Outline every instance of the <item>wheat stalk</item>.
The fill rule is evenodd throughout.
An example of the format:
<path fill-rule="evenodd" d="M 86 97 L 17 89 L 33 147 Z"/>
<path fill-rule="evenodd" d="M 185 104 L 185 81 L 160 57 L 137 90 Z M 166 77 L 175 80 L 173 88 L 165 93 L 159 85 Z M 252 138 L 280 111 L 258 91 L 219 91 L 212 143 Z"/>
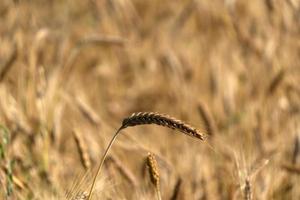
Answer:
<path fill-rule="evenodd" d="M 150 179 L 152 183 L 155 187 L 156 192 L 157 196 L 157 200 L 161 200 L 160 185 L 160 177 L 157 162 L 155 158 L 154 154 L 149 152 L 147 158 L 147 164 L 150 177 Z"/>
<path fill-rule="evenodd" d="M 78 192 L 80 193 L 76 194 L 77 195 L 70 200 L 86 200 L 88 197 L 86 192 Z"/>
<path fill-rule="evenodd" d="M 151 112 L 140 112 L 138 113 L 134 113 L 129 117 L 124 119 L 122 123 L 122 125 L 116 132 L 107 147 L 104 153 L 95 175 L 89 192 L 88 199 L 89 200 L 91 199 L 93 190 L 94 189 L 96 180 L 100 172 L 106 157 L 107 157 L 108 152 L 116 139 L 121 130 L 131 126 L 143 125 L 150 124 L 154 124 L 162 126 L 165 126 L 169 128 L 177 130 L 189 136 L 202 140 L 205 138 L 203 133 L 200 133 L 200 131 L 193 127 L 187 124 L 186 123 L 174 118 L 167 115 Z"/>
<path fill-rule="evenodd" d="M 288 172 L 300 175 L 300 166 L 295 165 L 291 164 L 283 164 L 280 166 Z"/>
<path fill-rule="evenodd" d="M 292 163 L 295 164 L 296 164 L 299 159 L 298 158 L 300 154 L 300 134 L 296 135 L 296 136 L 294 140 L 294 145 L 292 157 Z"/>
<path fill-rule="evenodd" d="M 138 182 L 134 174 L 127 168 L 124 165 L 116 156 L 115 156 L 112 155 L 107 157 L 107 160 L 110 160 L 115 166 L 124 178 L 128 180 L 133 187 L 137 187 L 138 186 Z"/>
<path fill-rule="evenodd" d="M 6 75 L 9 71 L 14 63 L 17 59 L 18 58 L 18 54 L 17 47 L 14 47 L 14 48 L 10 56 L 3 65 L 0 66 L 0 82 L 2 82 Z"/>
<path fill-rule="evenodd" d="M 283 69 L 281 69 L 273 78 L 270 83 L 267 89 L 266 93 L 267 95 L 271 95 L 274 94 L 277 89 L 283 81 L 286 74 L 286 71 Z"/>
<path fill-rule="evenodd" d="M 208 110 L 207 106 L 204 103 L 200 102 L 198 104 L 198 109 L 200 116 L 201 117 L 203 121 L 207 131 L 210 136 L 215 135 L 217 131 L 217 127 L 215 122 L 211 114 Z"/>
<path fill-rule="evenodd" d="M 179 199 L 179 195 L 181 188 L 182 183 L 182 179 L 179 177 L 176 182 L 175 186 L 173 190 L 173 193 L 170 199 L 171 200 L 175 200 Z"/>
<path fill-rule="evenodd" d="M 99 116 L 97 114 L 84 100 L 84 99 L 77 96 L 76 99 L 76 103 L 78 107 L 79 111 L 80 110 L 84 117 L 86 117 L 88 121 L 92 123 L 94 125 L 99 126 L 101 122 L 101 120 Z"/>
<path fill-rule="evenodd" d="M 73 134 L 74 138 L 78 151 L 78 152 L 80 156 L 81 162 L 84 168 L 87 170 L 90 168 L 91 164 L 91 162 L 89 154 L 88 154 L 86 146 L 83 140 L 79 134 L 76 130 L 73 130 Z"/>
<path fill-rule="evenodd" d="M 245 180 L 244 195 L 244 199 L 247 200 L 252 200 L 252 192 L 251 185 L 249 177 L 248 176 Z"/>

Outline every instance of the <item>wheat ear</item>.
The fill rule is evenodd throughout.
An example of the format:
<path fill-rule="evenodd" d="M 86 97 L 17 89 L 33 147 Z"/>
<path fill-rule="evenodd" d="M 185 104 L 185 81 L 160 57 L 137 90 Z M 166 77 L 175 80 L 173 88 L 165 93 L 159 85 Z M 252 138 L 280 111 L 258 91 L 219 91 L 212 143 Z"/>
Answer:
<path fill-rule="evenodd" d="M 90 168 L 91 164 L 91 160 L 89 155 L 87 151 L 86 145 L 85 143 L 79 134 L 76 130 L 73 130 L 73 134 L 74 138 L 78 151 L 78 154 L 79 152 L 81 162 L 84 168 L 87 170 Z"/>
<path fill-rule="evenodd" d="M 149 152 L 147 158 L 147 164 L 150 177 L 150 179 L 152 183 L 155 187 L 155 189 L 157 196 L 157 200 L 161 200 L 160 185 L 160 177 L 157 162 L 155 158 L 154 154 Z"/>
<path fill-rule="evenodd" d="M 204 140 L 204 134 L 200 133 L 197 129 L 191 126 L 180 120 L 170 117 L 170 116 L 157 113 L 149 112 L 138 112 L 140 113 L 135 113 L 133 114 L 129 117 L 124 119 L 122 125 L 121 129 L 131 126 L 143 125 L 148 124 L 154 124 L 162 126 L 165 126 L 169 128 L 178 130 L 179 131 L 184 133 L 189 136 Z"/>
<path fill-rule="evenodd" d="M 200 133 L 197 129 L 181 121 L 171 117 L 170 116 L 157 113 L 149 112 L 141 112 L 137 113 L 133 113 L 130 117 L 124 119 L 122 123 L 122 125 L 116 132 L 107 147 L 104 153 L 95 175 L 89 192 L 88 199 L 89 200 L 91 199 L 93 190 L 94 189 L 96 180 L 100 172 L 106 157 L 107 157 L 108 152 L 116 139 L 121 130 L 131 126 L 143 125 L 148 124 L 154 124 L 162 126 L 165 126 L 172 129 L 175 129 L 189 136 L 202 140 L 204 140 L 204 134 Z"/>

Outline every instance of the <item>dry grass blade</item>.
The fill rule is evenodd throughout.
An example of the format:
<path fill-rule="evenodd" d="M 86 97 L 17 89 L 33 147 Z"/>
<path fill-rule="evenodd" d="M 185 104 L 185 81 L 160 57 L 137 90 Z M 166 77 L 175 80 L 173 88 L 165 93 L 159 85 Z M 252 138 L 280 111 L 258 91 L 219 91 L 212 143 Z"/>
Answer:
<path fill-rule="evenodd" d="M 28 186 L 17 177 L 15 176 L 11 177 L 13 178 L 13 181 L 14 185 L 15 185 L 22 190 L 26 189 L 27 187 Z"/>
<path fill-rule="evenodd" d="M 17 175 L 12 175 L 12 180 L 14 185 L 18 188 L 22 190 L 29 189 L 30 189 L 28 184 L 23 181 L 16 176 Z M 8 170 L 7 166 L 1 166 L 2 170 L 7 174 L 9 169 Z"/>
<path fill-rule="evenodd" d="M 73 129 L 73 133 L 74 139 L 76 143 L 77 148 L 80 156 L 81 162 L 84 168 L 87 170 L 90 168 L 91 164 L 90 156 L 89 155 L 87 151 L 86 146 L 83 140 L 80 136 L 78 132 L 74 130 Z"/>
<path fill-rule="evenodd" d="M 116 139 L 121 130 L 131 126 L 143 125 L 148 124 L 154 124 L 162 126 L 165 126 L 172 129 L 175 129 L 189 136 L 202 140 L 204 140 L 204 134 L 200 133 L 197 129 L 177 119 L 170 117 L 170 116 L 157 113 L 149 112 L 141 112 L 137 113 L 133 113 L 130 117 L 124 119 L 121 126 L 114 135 L 107 147 L 104 153 L 93 180 L 92 185 L 89 192 L 88 199 L 89 200 L 91 199 L 93 190 L 94 189 L 96 180 L 100 172 L 106 157 L 107 157 L 108 152 Z"/>
<path fill-rule="evenodd" d="M 77 45 L 80 46 L 91 44 L 96 45 L 113 45 L 122 46 L 124 45 L 126 41 L 122 38 L 114 36 L 91 36 L 89 37 L 84 39 L 80 41 L 79 41 Z"/>
<path fill-rule="evenodd" d="M 153 153 L 148 153 L 147 160 L 147 164 L 150 177 L 150 179 L 152 183 L 155 187 L 156 192 L 158 200 L 161 200 L 160 187 L 160 177 L 157 162 Z"/>

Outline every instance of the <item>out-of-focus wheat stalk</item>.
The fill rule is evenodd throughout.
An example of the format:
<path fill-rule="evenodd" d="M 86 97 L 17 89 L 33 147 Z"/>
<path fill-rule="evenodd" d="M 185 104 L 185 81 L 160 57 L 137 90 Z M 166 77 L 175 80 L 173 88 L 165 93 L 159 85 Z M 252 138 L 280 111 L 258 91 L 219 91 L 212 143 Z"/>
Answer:
<path fill-rule="evenodd" d="M 73 130 L 73 133 L 74 139 L 76 143 L 77 148 L 80 156 L 81 162 L 84 168 L 87 170 L 90 168 L 91 164 L 90 156 L 89 155 L 87 151 L 87 149 L 85 143 L 79 134 L 77 130 Z"/>
<path fill-rule="evenodd" d="M 296 135 L 294 141 L 294 145 L 292 157 L 292 162 L 293 164 L 297 164 L 298 161 L 300 156 L 300 135 L 298 135 L 300 134 Z"/>
<path fill-rule="evenodd" d="M 171 200 L 177 200 L 179 197 L 179 195 L 182 183 L 182 179 L 179 177 L 176 182 L 175 186 L 173 190 L 172 195 L 170 199 Z"/>
<path fill-rule="evenodd" d="M 217 130 L 217 128 L 214 120 L 210 112 L 209 112 L 207 107 L 203 102 L 199 102 L 197 107 L 200 115 L 203 121 L 206 128 L 207 133 L 212 136 L 216 134 Z"/>
<path fill-rule="evenodd" d="M 250 179 L 248 176 L 245 180 L 244 193 L 244 200 L 252 200 L 252 195 L 251 186 Z"/>
<path fill-rule="evenodd" d="M 8 73 L 14 62 L 17 58 L 18 56 L 18 52 L 16 47 L 15 46 L 10 56 L 2 66 L 0 66 L 0 82 L 2 82 L 2 81 L 6 75 Z"/>
<path fill-rule="evenodd" d="M 298 166 L 290 164 L 282 164 L 281 167 L 287 171 L 291 173 L 297 174 L 300 175 L 300 166 Z"/>
<path fill-rule="evenodd" d="M 86 200 L 88 198 L 87 193 L 88 192 L 80 192 L 74 196 L 71 200 Z"/>
<path fill-rule="evenodd" d="M 70 54 L 63 66 L 61 76 L 59 81 L 64 81 L 65 79 L 63 78 L 67 75 L 68 76 L 71 72 L 74 64 L 76 60 L 80 54 L 81 50 L 85 47 L 92 45 L 99 46 L 103 45 L 107 45 L 112 46 L 110 45 L 116 46 L 120 46 L 120 47 L 124 46 L 125 42 L 126 41 L 122 38 L 109 36 L 92 36 L 85 38 L 77 42 L 75 46 L 70 53 Z"/>
<path fill-rule="evenodd" d="M 122 163 L 116 156 L 110 155 L 112 156 L 108 156 L 107 159 L 111 161 L 116 167 L 119 171 L 129 182 L 132 186 L 136 187 L 138 186 L 138 182 L 136 178 L 132 172 L 127 168 Z"/>
<path fill-rule="evenodd" d="M 271 95 L 275 93 L 275 92 L 282 82 L 283 81 L 286 74 L 286 71 L 283 69 L 281 69 L 273 78 L 270 83 L 267 89 L 266 93 L 267 95 Z"/>
<path fill-rule="evenodd" d="M 76 97 L 76 103 L 79 109 L 86 118 L 93 124 L 97 126 L 101 125 L 100 124 L 100 120 L 101 121 L 99 116 L 97 114 L 83 99 L 79 97 Z"/>

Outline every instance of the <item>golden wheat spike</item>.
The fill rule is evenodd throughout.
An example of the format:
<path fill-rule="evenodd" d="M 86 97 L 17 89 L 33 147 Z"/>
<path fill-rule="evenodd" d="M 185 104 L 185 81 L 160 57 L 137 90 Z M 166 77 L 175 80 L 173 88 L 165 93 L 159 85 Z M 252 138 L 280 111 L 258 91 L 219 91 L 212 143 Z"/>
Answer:
<path fill-rule="evenodd" d="M 154 154 L 149 152 L 147 158 L 147 164 L 149 172 L 150 178 L 150 179 L 152 183 L 155 187 L 156 192 L 158 200 L 161 200 L 160 187 L 160 177 L 157 162 L 155 158 Z"/>
<path fill-rule="evenodd" d="M 150 178 L 152 183 L 155 187 L 158 187 L 159 185 L 159 173 L 156 159 L 155 158 L 154 154 L 149 152 L 147 158 L 147 164 L 149 171 Z"/>
<path fill-rule="evenodd" d="M 137 113 L 133 113 L 130 117 L 124 119 L 121 126 L 114 135 L 107 147 L 104 153 L 95 175 L 89 192 L 88 199 L 89 200 L 91 199 L 93 190 L 95 186 L 96 180 L 100 172 L 106 157 L 107 157 L 108 152 L 116 139 L 121 130 L 126 128 L 130 126 L 133 126 L 149 124 L 154 124 L 162 126 L 165 126 L 172 129 L 175 129 L 186 134 L 186 135 L 202 140 L 204 140 L 204 134 L 200 133 L 197 129 L 177 119 L 171 117 L 167 115 L 151 112 L 141 112 Z"/>

